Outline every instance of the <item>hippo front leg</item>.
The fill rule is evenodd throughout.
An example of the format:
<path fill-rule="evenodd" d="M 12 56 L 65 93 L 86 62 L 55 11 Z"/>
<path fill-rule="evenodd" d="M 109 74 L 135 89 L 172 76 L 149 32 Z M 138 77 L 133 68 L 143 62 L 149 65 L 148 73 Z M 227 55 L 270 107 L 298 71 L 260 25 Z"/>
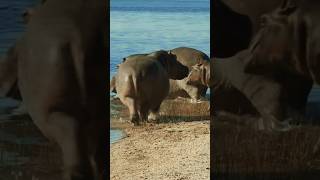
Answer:
<path fill-rule="evenodd" d="M 205 100 L 205 98 L 201 96 L 201 92 L 199 88 L 194 86 L 188 85 L 187 84 L 184 88 L 185 90 L 191 98 L 190 102 L 193 103 L 200 103 L 200 102 Z"/>

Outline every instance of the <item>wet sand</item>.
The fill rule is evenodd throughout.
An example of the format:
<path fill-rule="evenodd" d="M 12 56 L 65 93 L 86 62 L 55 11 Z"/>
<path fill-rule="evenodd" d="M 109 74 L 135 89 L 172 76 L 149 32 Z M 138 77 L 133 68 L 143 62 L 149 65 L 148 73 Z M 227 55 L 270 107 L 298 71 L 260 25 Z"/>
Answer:
<path fill-rule="evenodd" d="M 168 100 L 164 102 L 161 107 L 160 114 L 162 115 L 159 122 L 155 123 L 149 123 L 143 126 L 135 127 L 123 120 L 127 117 L 127 112 L 125 108 L 121 109 L 119 117 L 113 117 L 111 124 L 112 128 L 121 128 L 125 131 L 126 135 L 123 139 L 111 145 L 110 159 L 110 168 L 111 172 L 110 177 L 112 180 L 139 179 L 160 179 L 173 180 L 192 179 L 197 180 L 206 179 L 210 179 L 210 137 L 209 110 L 208 112 L 209 103 L 191 104 L 189 102 Z"/>

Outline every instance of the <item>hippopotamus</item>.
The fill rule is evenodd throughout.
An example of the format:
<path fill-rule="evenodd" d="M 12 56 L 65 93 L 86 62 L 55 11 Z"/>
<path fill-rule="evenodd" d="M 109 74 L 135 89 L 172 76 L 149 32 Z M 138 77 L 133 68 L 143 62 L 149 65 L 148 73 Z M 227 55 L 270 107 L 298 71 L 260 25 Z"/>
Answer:
<path fill-rule="evenodd" d="M 211 5 L 213 14 L 210 23 L 212 28 L 211 37 L 213 37 L 211 54 L 217 58 L 225 58 L 233 56 L 239 51 L 247 49 L 253 37 L 257 32 L 260 28 L 260 17 L 264 14 L 273 10 L 279 6 L 283 1 L 281 0 L 270 0 L 266 1 L 256 0 L 214 0 Z"/>
<path fill-rule="evenodd" d="M 253 40 L 249 48 L 252 53 L 251 57 L 247 59 L 246 64 L 245 71 L 249 73 L 260 74 L 274 74 L 278 72 L 285 73 L 291 73 L 302 76 L 309 79 L 312 79 L 315 83 L 320 84 L 319 61 L 318 57 L 320 44 L 320 34 L 318 30 L 320 27 L 320 23 L 316 20 L 320 17 L 317 10 L 320 6 L 319 2 L 306 0 L 298 3 L 293 3 L 296 1 L 288 1 L 278 8 L 262 17 L 263 26 Z"/>
<path fill-rule="evenodd" d="M 181 80 L 177 80 L 171 79 L 170 82 L 170 89 L 169 93 L 168 98 L 185 97 L 191 98 L 191 102 L 196 102 L 204 98 L 206 94 L 207 88 L 207 86 L 202 84 L 199 80 L 198 83 L 188 84 L 187 83 L 187 78 L 185 78 Z M 192 48 L 186 47 L 180 47 L 170 50 L 172 54 L 176 55 L 179 62 L 190 69 L 188 70 L 190 71 L 194 65 L 202 63 L 203 64 L 209 64 L 210 60 L 208 56 L 204 53 L 198 50 Z M 198 77 L 200 81 L 200 79 L 202 78 Z"/>
<path fill-rule="evenodd" d="M 127 57 L 123 63 L 119 64 L 117 75 L 115 77 L 115 85 L 118 96 L 122 103 L 128 107 L 131 121 L 134 125 L 138 125 L 142 122 L 146 122 L 147 120 L 156 119 L 156 114 L 159 110 L 161 103 L 165 99 L 169 92 L 169 79 L 182 79 L 186 77 L 189 72 L 188 68 L 177 61 L 177 57 L 169 51 L 159 50 L 161 51 L 156 51 L 147 55 L 140 55 Z"/>
<path fill-rule="evenodd" d="M 196 65 L 192 66 L 192 68 L 190 71 L 186 81 L 188 85 L 193 85 L 200 84 L 209 88 L 213 85 L 213 78 L 211 78 L 210 67 L 214 63 L 207 62 L 203 62 L 205 63 L 197 63 Z"/>
<path fill-rule="evenodd" d="M 200 80 L 196 82 L 191 84 L 187 84 L 187 79 L 185 78 L 181 80 L 178 80 L 170 79 L 170 89 L 167 98 L 171 99 L 179 97 L 184 97 L 191 98 L 191 102 L 196 102 L 200 100 L 205 97 L 207 89 L 207 86 L 202 84 L 201 83 L 200 81 L 201 77 L 195 77 Z M 209 57 L 204 53 L 198 50 L 192 48 L 186 47 L 179 47 L 171 50 L 169 50 L 172 54 L 176 55 L 178 61 L 185 66 L 190 70 L 191 70 L 193 66 L 200 63 L 207 64 L 210 62 Z M 149 54 L 133 54 L 125 58 L 123 58 L 122 63 L 127 59 L 130 58 L 147 56 Z M 115 92 L 116 92 L 116 89 L 114 83 L 115 78 L 112 78 L 110 82 L 110 91 Z"/>
<path fill-rule="evenodd" d="M 1 80 L 0 91 L 4 93 L 8 92 L 8 87 L 16 82 L 25 106 L 34 123 L 47 138 L 57 143 L 62 150 L 64 169 L 64 179 L 69 180 L 84 180 L 91 179 L 95 180 L 107 178 L 106 167 L 107 152 L 105 146 L 105 142 L 108 137 L 107 120 L 107 98 L 105 94 L 108 61 L 107 55 L 108 39 L 106 8 L 108 7 L 106 1 L 96 0 L 87 1 L 79 0 L 47 0 L 32 11 L 32 18 L 29 18 L 26 27 L 26 31 L 16 43 L 11 58 L 16 64 L 11 67 L 16 71 L 7 72 L 7 79 Z"/>
<path fill-rule="evenodd" d="M 235 56 L 228 58 L 215 58 L 212 62 L 212 71 L 211 69 L 213 79 L 211 84 L 214 92 L 215 92 L 215 88 L 224 87 L 227 89 L 231 87 L 236 89 L 249 101 L 251 105 L 261 117 L 262 123 L 257 125 L 260 129 L 281 131 L 290 129 L 289 121 L 298 121 L 304 116 L 308 96 L 312 86 L 312 82 L 308 79 L 290 73 L 284 74 L 279 74 L 276 76 L 272 76 L 269 74 L 261 74 L 259 75 L 247 73 L 245 71 L 246 60 L 251 57 L 251 52 L 248 50 L 241 51 Z M 213 105 L 217 102 L 213 98 Z"/>

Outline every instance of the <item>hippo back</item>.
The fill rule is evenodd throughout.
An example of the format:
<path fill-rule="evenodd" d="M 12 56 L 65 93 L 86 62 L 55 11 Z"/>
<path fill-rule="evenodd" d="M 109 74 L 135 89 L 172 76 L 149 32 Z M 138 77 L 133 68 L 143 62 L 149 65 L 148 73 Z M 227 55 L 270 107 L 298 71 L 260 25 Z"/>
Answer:
<path fill-rule="evenodd" d="M 172 48 L 171 53 L 176 55 L 178 61 L 189 68 L 190 71 L 194 65 L 198 63 L 201 63 L 210 61 L 209 57 L 204 53 L 198 50 L 192 48 L 184 47 L 179 47 L 174 49 L 173 50 Z"/>

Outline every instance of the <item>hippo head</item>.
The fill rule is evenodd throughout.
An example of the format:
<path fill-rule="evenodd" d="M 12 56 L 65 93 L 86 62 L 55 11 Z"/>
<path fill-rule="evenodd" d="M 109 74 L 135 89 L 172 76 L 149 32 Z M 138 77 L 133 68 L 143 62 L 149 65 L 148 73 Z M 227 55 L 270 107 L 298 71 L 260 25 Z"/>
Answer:
<path fill-rule="evenodd" d="M 263 74 L 275 72 L 293 72 L 295 73 L 303 71 L 304 64 L 298 61 L 295 55 L 296 51 L 302 47 L 297 49 L 297 39 L 294 37 L 297 31 L 303 31 L 303 29 L 298 29 L 294 19 L 292 15 L 296 10 L 296 6 L 292 5 L 289 1 L 284 1 L 282 5 L 271 13 L 261 16 L 261 28 L 253 39 L 249 47 L 252 55 L 247 58 L 246 62 L 245 72 L 252 73 Z"/>
<path fill-rule="evenodd" d="M 197 85 L 199 84 L 204 85 L 208 87 L 210 87 L 210 80 L 211 82 L 210 73 L 210 63 L 208 62 L 204 62 L 206 63 L 199 63 L 193 66 L 187 78 L 187 84 L 192 85 Z"/>
<path fill-rule="evenodd" d="M 151 56 L 157 57 L 156 58 L 162 65 L 167 71 L 168 74 L 170 79 L 179 80 L 183 79 L 188 76 L 189 71 L 188 67 L 185 66 L 178 61 L 176 55 L 172 54 L 171 51 L 167 51 L 162 50 L 158 51 L 148 54 Z"/>

